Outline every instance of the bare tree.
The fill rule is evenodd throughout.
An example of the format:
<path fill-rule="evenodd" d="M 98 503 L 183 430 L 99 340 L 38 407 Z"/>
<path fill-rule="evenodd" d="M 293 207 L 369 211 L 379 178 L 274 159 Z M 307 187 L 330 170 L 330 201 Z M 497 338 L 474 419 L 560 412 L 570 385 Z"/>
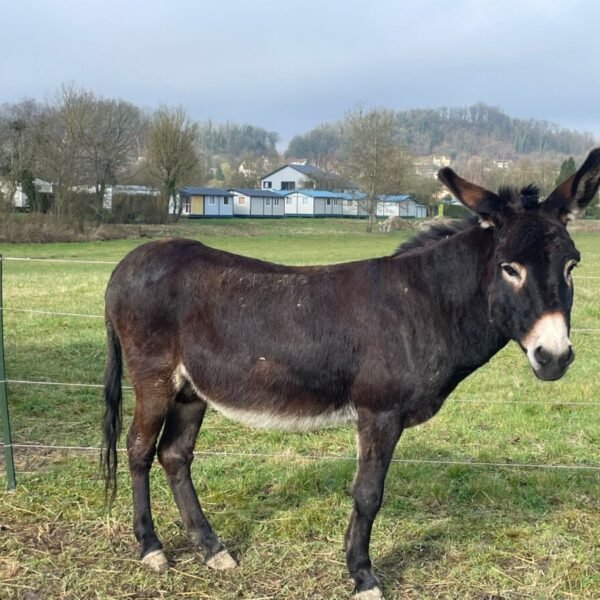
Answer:
<path fill-rule="evenodd" d="M 198 164 L 198 157 L 195 149 L 198 128 L 196 123 L 190 122 L 184 109 L 180 107 L 173 109 L 161 106 L 153 115 L 149 123 L 146 140 L 146 151 L 145 156 L 147 169 L 161 193 L 160 200 L 161 204 L 160 208 L 161 222 L 166 223 L 168 216 L 170 202 L 176 203 L 176 190 L 186 177 L 190 176 Z M 181 214 L 182 206 L 174 206 L 176 217 Z"/>
<path fill-rule="evenodd" d="M 89 103 L 89 110 L 86 115 L 86 120 L 80 124 L 81 128 L 82 159 L 86 180 L 93 184 L 99 207 L 102 205 L 107 184 L 115 184 L 129 164 L 138 157 L 137 151 L 142 130 L 142 121 L 139 109 L 135 106 L 122 100 L 99 99 L 88 95 L 86 99 Z"/>
<path fill-rule="evenodd" d="M 37 136 L 40 148 L 40 170 L 54 185 L 55 204 L 54 210 L 58 218 L 68 217 L 77 219 L 79 228 L 83 229 L 85 220 L 91 216 L 97 218 L 102 214 L 104 196 L 107 184 L 114 184 L 126 168 L 138 155 L 142 126 L 142 121 L 139 109 L 126 101 L 99 98 L 92 93 L 68 83 L 62 86 L 54 102 L 47 105 L 42 116 Z M 92 192 L 83 193 L 83 188 L 94 188 Z"/>
<path fill-rule="evenodd" d="M 13 198 L 19 186 L 23 184 L 23 179 L 29 177 L 34 168 L 36 146 L 35 142 L 41 109 L 40 105 L 34 100 L 27 99 L 15 104 L 5 104 L 0 109 L 0 177 L 6 201 L 5 210 L 13 210 Z M 34 198 L 29 198 L 30 203 Z"/>
<path fill-rule="evenodd" d="M 358 202 L 368 216 L 367 231 L 371 232 L 376 218 L 378 195 L 400 192 L 408 174 L 413 168 L 411 159 L 406 150 L 397 144 L 394 139 L 394 131 L 395 117 L 393 111 L 382 109 L 369 109 L 359 106 L 347 114 L 342 127 L 342 158 L 341 167 L 345 176 L 356 184 L 365 197 Z"/>
<path fill-rule="evenodd" d="M 63 85 L 54 102 L 47 104 L 41 119 L 38 138 L 40 157 L 40 170 L 44 178 L 53 182 L 54 202 L 53 211 L 59 220 L 76 216 L 78 207 L 76 203 L 76 186 L 85 179 L 81 131 L 83 122 L 88 118 L 89 100 L 85 93 L 78 90 L 73 85 Z M 83 222 L 79 214 L 79 227 L 83 229 Z"/>

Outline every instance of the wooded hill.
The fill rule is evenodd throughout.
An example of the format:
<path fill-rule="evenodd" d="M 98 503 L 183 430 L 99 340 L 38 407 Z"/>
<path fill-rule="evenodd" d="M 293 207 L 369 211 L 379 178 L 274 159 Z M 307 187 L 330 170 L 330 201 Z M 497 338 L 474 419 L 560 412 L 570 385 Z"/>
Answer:
<path fill-rule="evenodd" d="M 497 159 L 513 160 L 521 156 L 542 157 L 581 156 L 597 143 L 591 134 L 570 130 L 546 121 L 514 118 L 509 116 L 499 108 L 479 103 L 469 107 L 445 107 L 434 109 L 416 109 L 396 112 L 395 137 L 399 144 L 405 146 L 413 155 L 422 156 L 437 154 L 447 155 L 456 160 L 463 160 L 474 155 Z M 321 164 L 325 156 L 334 157 L 339 151 L 341 122 L 321 126 L 305 134 L 293 137 L 285 154 L 289 157 L 304 157 Z"/>

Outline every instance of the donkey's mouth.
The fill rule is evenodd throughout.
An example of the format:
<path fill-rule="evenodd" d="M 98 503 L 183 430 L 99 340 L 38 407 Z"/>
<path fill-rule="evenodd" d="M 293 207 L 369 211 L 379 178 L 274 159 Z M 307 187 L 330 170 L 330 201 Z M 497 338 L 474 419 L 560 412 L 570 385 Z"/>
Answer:
<path fill-rule="evenodd" d="M 527 351 L 528 359 L 537 378 L 543 381 L 554 381 L 559 379 L 565 375 L 570 365 L 575 360 L 575 353 L 570 345 L 566 351 L 558 355 L 544 351 L 544 348 L 538 347 L 532 351 Z"/>
<path fill-rule="evenodd" d="M 569 337 L 569 329 L 566 317 L 560 311 L 551 311 L 543 314 L 534 322 L 529 331 L 519 343 L 525 352 L 535 374 L 542 381 L 553 381 L 561 378 L 566 372 L 569 366 L 573 362 L 575 355 Z"/>

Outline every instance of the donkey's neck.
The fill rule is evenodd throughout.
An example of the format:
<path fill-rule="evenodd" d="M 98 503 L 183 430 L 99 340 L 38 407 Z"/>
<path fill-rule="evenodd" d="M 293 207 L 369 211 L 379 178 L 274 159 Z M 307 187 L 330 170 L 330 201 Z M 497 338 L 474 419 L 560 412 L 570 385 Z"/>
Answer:
<path fill-rule="evenodd" d="M 409 279 L 408 284 L 419 298 L 428 299 L 429 306 L 422 308 L 429 309 L 444 325 L 442 334 L 453 349 L 454 356 L 448 359 L 455 361 L 458 369 L 473 370 L 484 364 L 509 341 L 493 326 L 488 313 L 488 287 L 490 283 L 494 246 L 494 233 L 475 225 L 436 242 L 417 249 L 398 254 L 395 260 L 411 262 L 404 271 Z"/>

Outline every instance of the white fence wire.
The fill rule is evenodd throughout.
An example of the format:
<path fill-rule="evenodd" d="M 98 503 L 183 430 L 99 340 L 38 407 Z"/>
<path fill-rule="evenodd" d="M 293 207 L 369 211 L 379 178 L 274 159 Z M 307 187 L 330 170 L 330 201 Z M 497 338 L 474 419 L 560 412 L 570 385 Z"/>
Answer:
<path fill-rule="evenodd" d="M 399 464 L 422 465 L 461 466 L 475 467 L 498 468 L 564 470 L 600 472 L 600 465 L 574 464 L 556 464 L 476 461 L 445 459 L 411 459 L 393 458 L 391 462 Z M 356 456 L 328 454 L 303 454 L 252 452 L 237 452 L 229 451 L 195 451 L 194 456 L 245 458 L 252 458 L 271 459 L 288 461 L 292 460 L 299 461 L 356 461 Z M 82 452 L 98 452 L 102 449 L 98 446 L 57 445 L 28 443 L 13 443 L 11 447 L 24 450 L 35 449 L 53 451 Z M 125 452 L 126 448 L 117 448 L 118 452 Z M 5 447 L 3 443 L 0 447 Z"/>

